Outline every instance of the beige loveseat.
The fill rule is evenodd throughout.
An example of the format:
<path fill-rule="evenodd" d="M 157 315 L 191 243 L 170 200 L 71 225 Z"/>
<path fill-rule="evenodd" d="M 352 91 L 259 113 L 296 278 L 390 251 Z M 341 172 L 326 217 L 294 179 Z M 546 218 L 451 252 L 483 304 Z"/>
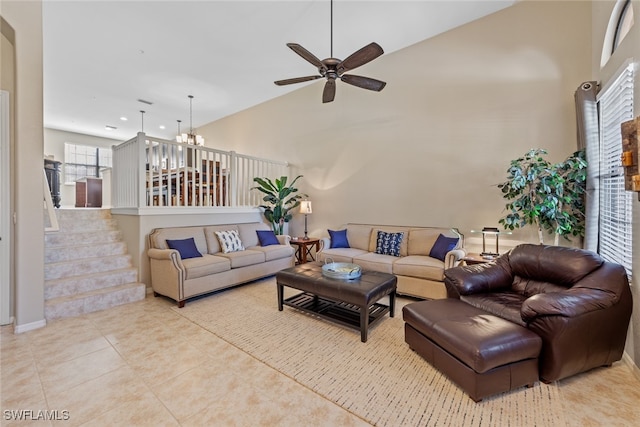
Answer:
<path fill-rule="evenodd" d="M 148 236 L 149 244 L 148 254 L 150 261 L 151 283 L 155 295 L 163 295 L 171 298 L 178 302 L 179 307 L 183 307 L 185 302 L 189 298 L 275 274 L 276 272 L 294 265 L 294 249 L 289 243 L 290 237 L 285 235 L 277 236 L 279 244 L 261 247 L 256 230 L 270 230 L 269 225 L 262 223 L 242 223 L 238 224 L 203 226 L 175 227 L 154 229 Z M 215 231 L 237 230 L 244 250 L 226 253 L 222 252 L 219 240 Z M 179 240 L 193 238 L 198 252 L 203 256 L 186 259 L 182 259 L 179 251 L 168 247 L 167 240 Z"/>
<path fill-rule="evenodd" d="M 427 299 L 437 299 L 446 298 L 447 294 L 444 282 L 444 270 L 459 265 L 462 259 L 466 254 L 463 248 L 462 236 L 453 229 L 424 227 L 396 226 L 361 224 L 350 223 L 340 229 L 347 229 L 346 234 L 349 244 L 349 248 L 331 248 L 331 241 L 329 237 L 323 238 L 322 248 L 317 257 L 318 261 L 325 262 L 329 257 L 329 261 L 355 263 L 365 269 L 389 273 L 397 276 L 397 293 Z M 393 233 L 404 232 L 399 249 L 399 256 L 376 254 L 378 231 Z M 446 237 L 459 237 L 458 241 L 454 248 L 446 253 L 443 260 L 434 258 L 429 255 L 440 234 Z"/>

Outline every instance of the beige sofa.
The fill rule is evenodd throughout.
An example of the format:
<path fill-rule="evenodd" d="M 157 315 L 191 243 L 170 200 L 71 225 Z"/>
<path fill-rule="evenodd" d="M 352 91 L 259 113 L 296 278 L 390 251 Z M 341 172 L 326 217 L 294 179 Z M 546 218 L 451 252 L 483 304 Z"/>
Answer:
<path fill-rule="evenodd" d="M 437 299 L 446 298 L 447 294 L 444 282 L 444 270 L 459 265 L 466 253 L 462 247 L 463 241 L 462 236 L 453 229 L 424 227 L 394 226 L 362 224 L 348 224 L 339 229 L 346 229 L 350 248 L 331 248 L 331 242 L 329 237 L 322 238 L 322 247 L 317 257 L 318 261 L 324 262 L 328 261 L 356 263 L 364 269 L 390 273 L 397 276 L 397 293 L 425 299 Z M 400 248 L 400 256 L 375 254 L 378 231 L 404 233 Z M 447 237 L 460 237 L 454 249 L 447 252 L 444 261 L 428 256 L 440 234 Z"/>
<path fill-rule="evenodd" d="M 290 236 L 276 236 L 280 244 L 261 247 L 256 230 L 270 230 L 269 225 L 262 223 L 242 223 L 238 224 L 203 226 L 175 227 L 154 229 L 148 236 L 149 245 L 148 254 L 150 261 L 151 283 L 155 295 L 163 295 L 171 298 L 178 302 L 179 307 L 183 307 L 185 302 L 189 298 L 275 274 L 276 272 L 294 265 L 294 248 L 289 244 Z M 237 230 L 245 250 L 223 253 L 215 231 Z M 193 238 L 198 251 L 203 257 L 182 259 L 179 251 L 168 247 L 167 240 L 179 240 Z"/>

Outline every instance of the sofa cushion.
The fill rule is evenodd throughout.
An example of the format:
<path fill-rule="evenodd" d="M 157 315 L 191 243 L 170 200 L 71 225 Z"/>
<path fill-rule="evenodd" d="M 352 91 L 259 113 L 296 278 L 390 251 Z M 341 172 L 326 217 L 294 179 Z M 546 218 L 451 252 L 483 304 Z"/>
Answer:
<path fill-rule="evenodd" d="M 361 266 L 365 270 L 369 270 L 387 273 L 392 274 L 393 266 L 394 262 L 399 259 L 396 256 L 379 254 L 369 252 L 353 258 L 353 263 Z"/>
<path fill-rule="evenodd" d="M 238 225 L 215 225 L 213 226 L 208 226 L 204 228 L 204 233 L 206 240 L 207 250 L 209 254 L 216 254 L 222 252 L 222 248 L 221 247 L 218 239 L 215 233 L 217 231 L 234 230 L 238 230 Z M 247 244 L 247 246 L 253 246 L 248 244 Z M 257 245 L 257 243 L 254 244 Z"/>
<path fill-rule="evenodd" d="M 413 228 L 409 230 L 407 240 L 408 238 L 408 255 L 423 255 L 428 256 L 439 235 L 444 230 L 436 228 Z"/>
<path fill-rule="evenodd" d="M 347 229 L 341 230 L 336 230 L 338 231 L 327 229 L 330 236 L 330 248 L 350 248 L 350 247 L 347 235 Z"/>
<path fill-rule="evenodd" d="M 527 298 L 523 295 L 516 292 L 505 291 L 507 292 L 500 292 L 482 293 L 464 296 L 461 296 L 460 299 L 468 304 L 492 314 L 505 319 L 522 326 L 527 326 L 521 316 L 521 309 L 522 305 Z"/>
<path fill-rule="evenodd" d="M 393 263 L 393 274 L 411 277 L 421 278 L 436 281 L 444 281 L 444 263 L 441 261 L 431 257 L 423 255 L 411 255 L 406 257 L 402 257 Z"/>
<path fill-rule="evenodd" d="M 390 255 L 398 257 L 400 256 L 400 246 L 403 240 L 404 236 L 404 232 L 390 233 L 392 232 L 377 231 L 377 237 L 376 244 L 375 253 L 383 255 Z"/>
<path fill-rule="evenodd" d="M 215 233 L 218 239 L 223 253 L 227 253 L 240 251 L 244 251 L 244 247 L 240 238 L 239 234 L 237 230 L 226 230 L 222 231 L 216 231 Z"/>
<path fill-rule="evenodd" d="M 547 282 L 569 287 L 602 265 L 605 261 L 596 253 L 580 249 L 567 247 L 526 244 L 521 244 L 508 253 L 509 263 L 514 275 L 535 279 L 542 282 Z"/>
<path fill-rule="evenodd" d="M 226 253 L 221 253 L 217 254 L 218 256 L 228 258 L 231 264 L 231 268 L 235 268 L 244 267 L 250 265 L 262 263 L 266 261 L 266 256 L 263 251 L 253 250 L 243 250 L 241 251 L 232 252 Z"/>
<path fill-rule="evenodd" d="M 207 254 L 207 242 L 203 228 L 204 227 L 199 226 L 194 227 L 176 227 L 157 229 L 151 234 L 151 239 L 150 246 L 159 249 L 168 249 L 167 240 L 173 240 L 193 238 L 199 253 L 203 254 Z"/>
<path fill-rule="evenodd" d="M 351 248 L 362 249 L 360 250 L 369 251 L 370 242 L 372 231 L 372 225 L 350 224 L 346 226 L 347 232 L 347 237 Z"/>
<path fill-rule="evenodd" d="M 230 270 L 231 264 L 229 260 L 219 256 L 204 254 L 202 257 L 183 260 L 183 264 L 186 270 L 186 279 L 192 279 Z"/>
<path fill-rule="evenodd" d="M 240 238 L 245 248 L 249 247 L 258 246 L 260 243 L 257 234 L 258 230 L 262 231 L 266 231 L 268 230 L 273 231 L 271 227 L 267 224 L 262 222 L 252 222 L 250 223 L 241 223 L 237 225 L 237 229 L 239 233 Z"/>
<path fill-rule="evenodd" d="M 428 256 L 444 261 L 447 253 L 452 250 L 457 246 L 459 238 L 447 237 L 442 234 L 439 235 L 430 252 Z"/>
<path fill-rule="evenodd" d="M 279 245 L 280 243 L 277 238 L 273 230 L 255 230 L 260 244 L 260 246 L 264 247 L 272 245 Z"/>
<path fill-rule="evenodd" d="M 351 263 L 355 257 L 369 253 L 365 250 L 353 248 L 336 248 L 334 249 L 323 249 L 318 255 L 317 260 L 324 262 L 328 258 L 335 262 L 347 262 Z"/>
<path fill-rule="evenodd" d="M 166 240 L 167 245 L 170 249 L 174 249 L 178 251 L 182 260 L 193 258 L 202 257 L 202 254 L 198 251 L 193 237 L 185 239 L 178 239 L 174 240 L 168 239 Z"/>
<path fill-rule="evenodd" d="M 290 257 L 294 254 L 294 248 L 288 245 L 279 245 L 260 246 L 256 246 L 247 248 L 247 250 L 258 251 L 263 253 L 266 261 L 270 261 Z"/>

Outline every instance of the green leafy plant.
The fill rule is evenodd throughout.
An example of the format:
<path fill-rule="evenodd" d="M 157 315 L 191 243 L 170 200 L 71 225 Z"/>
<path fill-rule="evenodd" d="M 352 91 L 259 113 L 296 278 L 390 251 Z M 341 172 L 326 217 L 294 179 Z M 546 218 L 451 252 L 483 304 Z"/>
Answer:
<path fill-rule="evenodd" d="M 287 186 L 288 179 L 285 175 L 274 181 L 268 178 L 262 178 L 256 177 L 252 180 L 259 185 L 252 188 L 257 190 L 265 194 L 263 198 L 264 204 L 258 206 L 264 209 L 264 215 L 267 221 L 271 223 L 275 234 L 284 234 L 284 223 L 289 222 L 292 218 L 294 209 L 299 206 L 301 198 L 302 199 L 308 196 L 305 194 L 295 194 L 299 191 L 294 185 L 297 180 L 303 176 L 299 175 Z"/>
<path fill-rule="evenodd" d="M 508 214 L 498 221 L 509 231 L 529 225 L 535 226 L 538 232 L 539 242 L 543 244 L 543 229 L 554 235 L 554 244 L 558 245 L 560 235 L 569 241 L 569 236 L 584 236 L 585 226 L 585 210 L 584 201 L 586 185 L 586 173 L 587 163 L 584 150 L 576 151 L 563 162 L 552 164 L 543 157 L 548 152 L 543 149 L 532 149 L 522 157 L 511 161 L 506 181 L 498 185 L 505 199 L 509 201 L 505 206 Z"/>

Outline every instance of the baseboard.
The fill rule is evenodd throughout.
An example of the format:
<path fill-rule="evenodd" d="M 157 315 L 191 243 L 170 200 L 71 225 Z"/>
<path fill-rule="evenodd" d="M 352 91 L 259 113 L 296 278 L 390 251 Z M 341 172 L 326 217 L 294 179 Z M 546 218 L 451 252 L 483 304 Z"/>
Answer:
<path fill-rule="evenodd" d="M 15 325 L 14 328 L 14 333 L 18 334 L 37 329 L 41 328 L 46 326 L 46 321 L 47 320 L 43 319 L 41 320 L 21 325 Z"/>
<path fill-rule="evenodd" d="M 622 360 L 630 369 L 633 373 L 635 377 L 639 382 L 640 380 L 640 369 L 634 362 L 630 356 L 625 352 L 623 354 Z"/>

